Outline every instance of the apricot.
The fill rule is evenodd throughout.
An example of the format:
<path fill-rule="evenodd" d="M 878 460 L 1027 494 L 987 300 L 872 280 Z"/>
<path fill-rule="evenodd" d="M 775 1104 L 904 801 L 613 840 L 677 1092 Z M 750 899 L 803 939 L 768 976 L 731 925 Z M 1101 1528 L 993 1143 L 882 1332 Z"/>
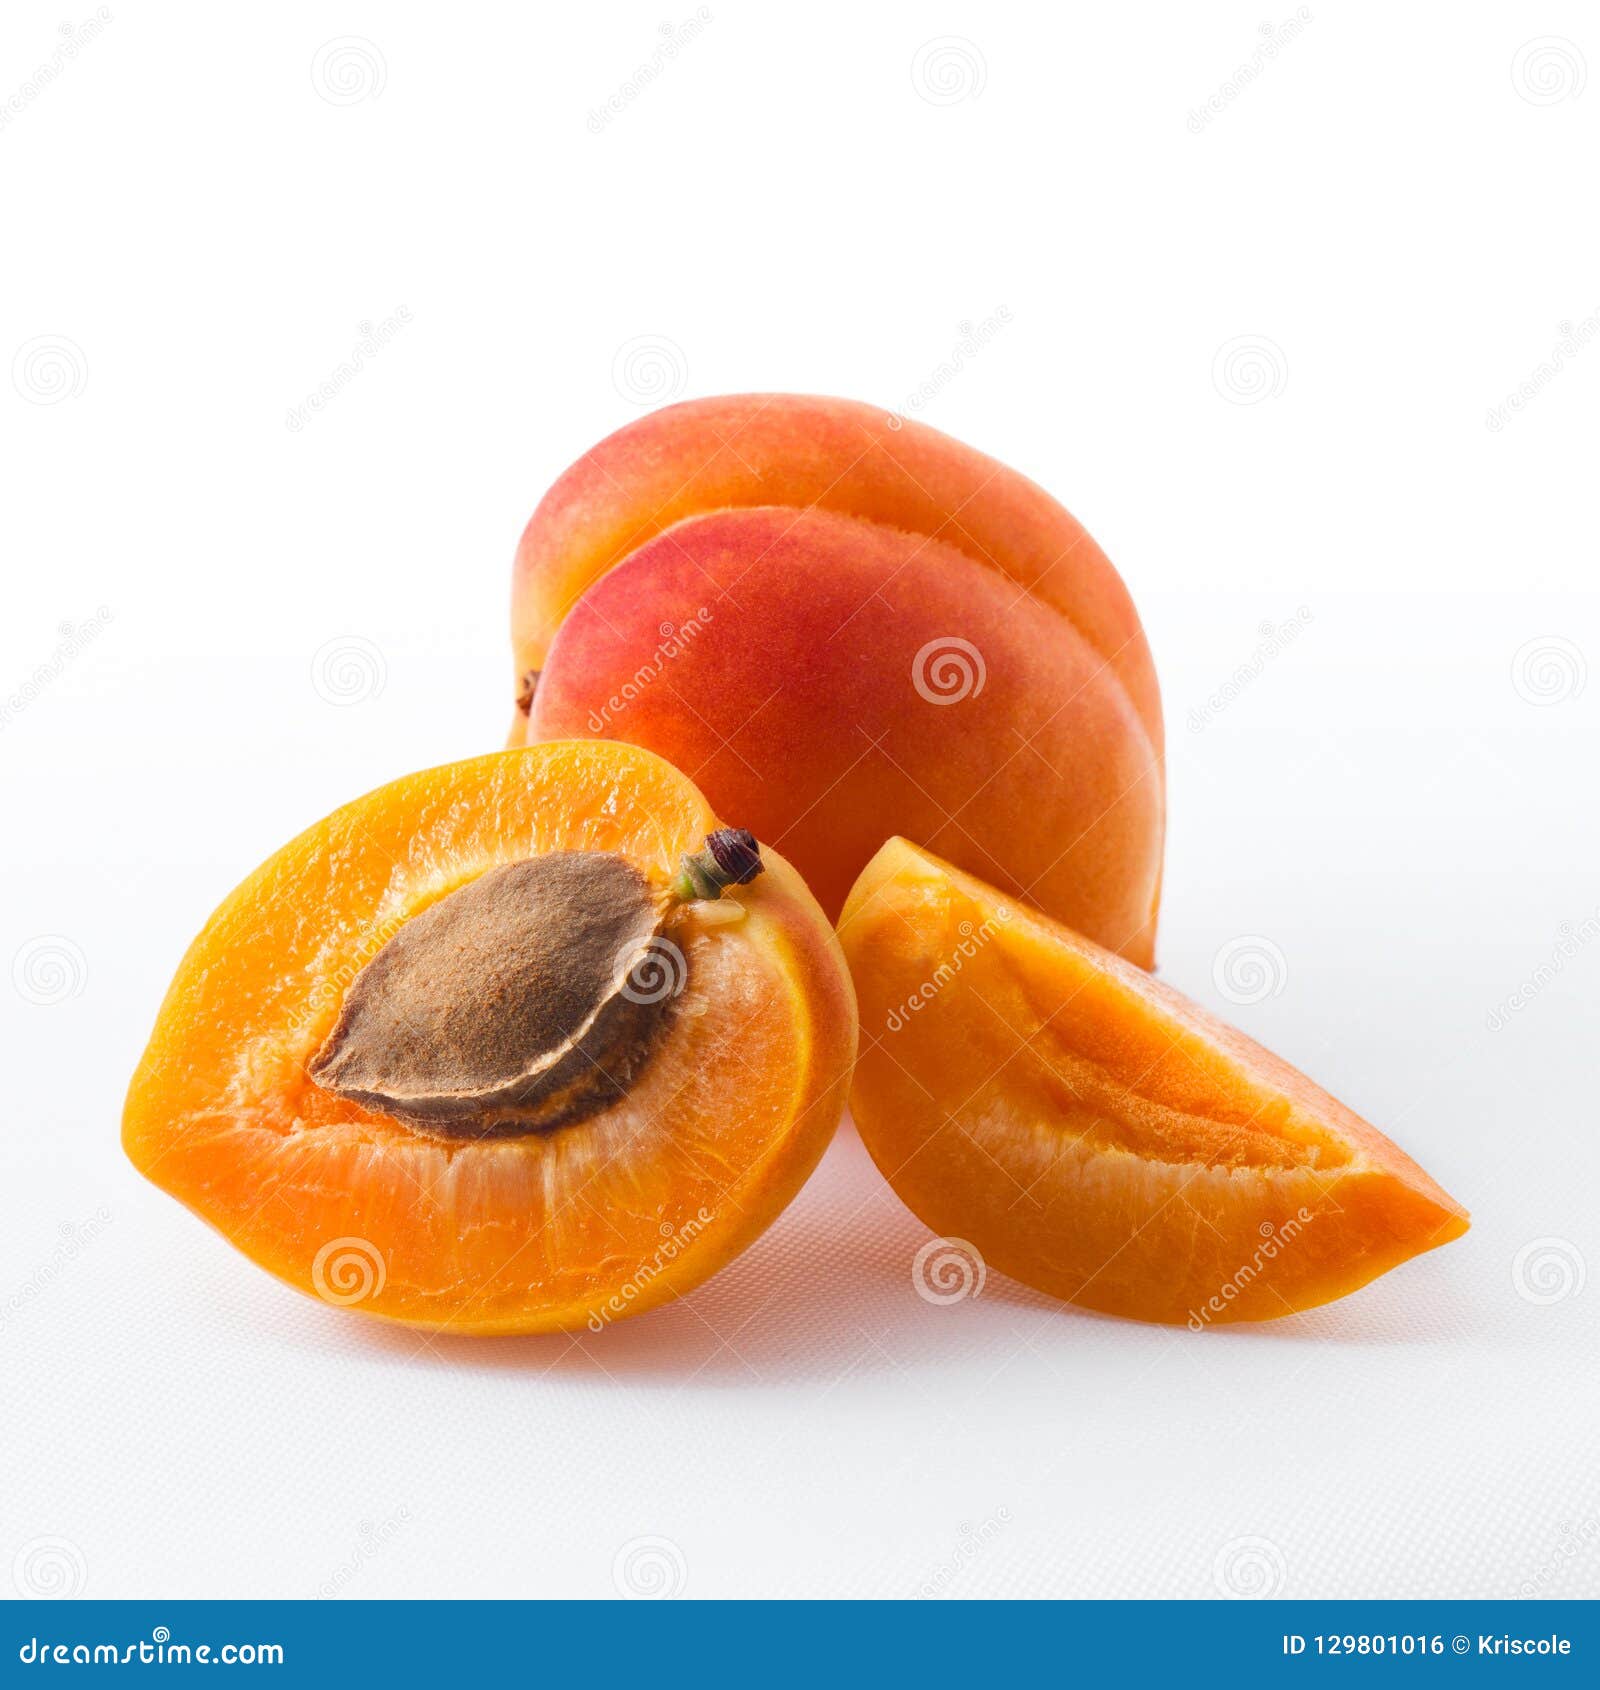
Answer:
<path fill-rule="evenodd" d="M 602 1325 L 681 1294 L 735 1258 L 787 1205 L 821 1155 L 840 1117 L 856 1044 L 853 992 L 828 921 L 790 865 L 743 830 L 724 828 L 692 782 L 644 749 L 591 740 L 504 752 L 406 777 L 337 811 L 271 857 L 222 904 L 181 963 L 128 1096 L 122 1137 L 134 1165 L 292 1287 L 383 1318 L 457 1332 L 502 1333 Z"/>
<path fill-rule="evenodd" d="M 1463 1235 L 1468 1213 L 1385 1136 L 1281 1060 L 1126 960 L 900 838 L 876 854 L 851 892 L 838 928 L 858 992 L 864 1039 L 852 1089 L 852 1112 L 869 1153 L 906 1205 L 933 1231 L 970 1242 L 990 1265 L 1037 1289 L 1095 1310 L 1147 1321 L 1203 1325 L 1283 1316 L 1345 1295 L 1409 1258 Z"/>
<path fill-rule="evenodd" d="M 904 832 L 1141 963 L 1151 961 L 1160 886 L 1164 809 L 1160 701 L 1148 647 L 1127 591 L 1106 557 L 1066 509 L 1022 475 L 935 430 L 847 401 L 790 395 L 746 395 L 684 403 L 643 418 L 591 449 L 546 495 L 521 539 L 512 606 L 518 705 L 512 743 L 580 735 L 625 740 L 659 751 L 690 773 L 720 812 L 737 816 L 791 857 L 829 914 L 836 914 L 856 874 L 888 834 Z"/>

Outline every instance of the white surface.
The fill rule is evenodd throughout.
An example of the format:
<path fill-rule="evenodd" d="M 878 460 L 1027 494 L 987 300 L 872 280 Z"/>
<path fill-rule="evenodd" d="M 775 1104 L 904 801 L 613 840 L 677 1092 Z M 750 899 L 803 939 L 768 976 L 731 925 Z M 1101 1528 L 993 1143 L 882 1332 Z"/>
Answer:
<path fill-rule="evenodd" d="M 1487 415 L 1600 308 L 1600 228 L 1591 214 L 1600 96 L 1530 37 L 1567 37 L 1600 77 L 1600 28 L 1580 5 L 1321 9 L 1209 118 L 1188 120 L 1260 43 L 1261 7 L 723 7 L 617 112 L 589 122 L 691 7 L 575 7 L 123 8 L 52 80 L 25 91 L 58 42 L 62 8 L 25 0 L 0 17 L 0 148 L 1 686 L 25 696 L 5 716 L 0 1011 L 10 1088 L 0 1153 L 0 1583 L 110 1595 L 610 1593 L 619 1565 L 691 1593 L 1468 1595 L 1600 1593 L 1596 1012 L 1600 548 L 1593 497 L 1600 340 L 1588 339 L 1496 430 Z M 901 404 L 928 385 L 920 415 L 1035 474 L 1086 520 L 1130 580 L 1162 669 L 1171 744 L 1171 821 L 1161 967 L 1389 1130 L 1476 1213 L 1470 1235 L 1334 1308 L 1267 1328 L 1189 1335 L 1074 1314 L 991 1277 L 979 1299 L 934 1308 L 913 1293 L 910 1259 L 925 1238 L 846 1136 L 775 1232 L 690 1303 L 581 1341 L 425 1342 L 296 1298 L 130 1172 L 116 1145 L 121 1095 L 173 965 L 213 904 L 261 857 L 332 805 L 395 774 L 496 745 L 504 724 L 506 566 L 522 522 L 553 475 L 652 396 L 791 387 Z M 1247 935 L 1279 947 L 1282 989 L 1254 1005 L 1229 1004 L 1213 976 L 1218 951 Z M 403 307 L 410 318 L 323 411 L 286 422 L 359 337 Z M 384 82 L 325 80 L 321 98 L 312 66 L 336 29 L 376 44 Z M 1304 631 L 1198 728 L 1190 717 L 1302 605 Z M 953 347 L 1003 306 L 1011 318 L 948 380 Z M 923 44 L 948 34 L 973 43 L 931 70 Z"/>

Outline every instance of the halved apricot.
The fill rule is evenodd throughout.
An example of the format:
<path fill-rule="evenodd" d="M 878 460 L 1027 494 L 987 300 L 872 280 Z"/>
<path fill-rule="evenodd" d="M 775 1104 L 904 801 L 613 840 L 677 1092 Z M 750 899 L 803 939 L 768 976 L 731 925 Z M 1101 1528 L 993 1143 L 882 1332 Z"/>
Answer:
<path fill-rule="evenodd" d="M 930 1229 L 969 1241 L 991 1265 L 1037 1289 L 1099 1311 L 1150 1321 L 1201 1325 L 1282 1316 L 1343 1296 L 1408 1258 L 1462 1235 L 1468 1213 L 1381 1133 L 1275 1056 L 1132 964 L 899 838 L 880 849 L 857 881 L 840 919 L 840 934 L 856 985 L 864 1036 L 852 1091 L 852 1112 L 871 1155 L 902 1199 Z"/>
<path fill-rule="evenodd" d="M 855 1044 L 854 1000 L 835 937 L 815 900 L 784 860 L 719 822 L 691 782 L 653 754 L 619 743 L 581 742 L 505 752 L 412 775 L 338 810 L 270 858 L 217 911 L 180 966 L 128 1095 L 123 1144 L 136 1166 L 280 1278 L 327 1301 L 415 1325 L 489 1334 L 601 1325 L 680 1294 L 727 1263 L 777 1216 L 813 1168 L 841 1115 Z"/>

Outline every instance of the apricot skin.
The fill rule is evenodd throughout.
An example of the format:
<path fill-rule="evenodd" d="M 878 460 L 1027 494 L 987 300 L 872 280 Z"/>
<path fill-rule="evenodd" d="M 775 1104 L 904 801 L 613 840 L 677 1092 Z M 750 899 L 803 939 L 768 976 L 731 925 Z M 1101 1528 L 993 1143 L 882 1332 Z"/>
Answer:
<path fill-rule="evenodd" d="M 1147 644 L 1127 590 L 1099 547 L 1064 508 L 1027 478 L 938 431 L 847 400 L 758 393 L 690 402 L 649 415 L 592 448 L 555 483 L 528 524 L 516 556 L 512 613 L 515 675 L 527 708 L 513 714 L 512 743 L 594 732 L 651 746 L 692 772 L 722 813 L 762 815 L 770 840 L 792 857 L 831 915 L 872 850 L 895 830 L 936 841 L 943 852 L 1143 964 L 1152 961 L 1165 821 L 1159 693 Z M 907 695 L 912 657 L 959 640 L 975 647 L 985 667 L 984 692 L 944 707 Z M 660 661 L 662 640 L 693 617 L 710 589 L 728 595 L 682 659 Z M 604 639 L 584 606 L 622 617 L 616 637 Z M 856 762 L 887 722 L 892 738 Z M 894 640 L 883 639 L 884 610 L 894 606 Z"/>
<path fill-rule="evenodd" d="M 689 772 L 725 813 L 736 814 L 794 861 L 826 911 L 836 915 L 858 871 L 891 831 L 903 833 L 1135 956 L 1149 955 L 1160 870 L 1161 782 L 1133 708 L 1100 659 L 1056 613 L 945 544 L 825 512 L 756 508 L 691 518 L 642 548 L 588 590 L 556 634 L 534 703 L 531 727 L 537 739 L 591 734 L 646 745 Z M 638 670 L 638 652 L 660 648 L 662 624 L 684 629 L 673 651 Z M 927 628 L 961 629 L 965 646 L 927 642 Z"/>

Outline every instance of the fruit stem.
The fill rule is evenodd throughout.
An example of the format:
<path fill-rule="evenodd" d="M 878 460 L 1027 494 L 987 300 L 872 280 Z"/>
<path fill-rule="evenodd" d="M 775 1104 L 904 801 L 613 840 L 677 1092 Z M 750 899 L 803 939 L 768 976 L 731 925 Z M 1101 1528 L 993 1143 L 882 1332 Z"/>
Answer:
<path fill-rule="evenodd" d="M 725 886 L 747 884 L 764 871 L 759 844 L 751 833 L 744 829 L 722 828 L 708 834 L 703 850 L 685 854 L 680 858 L 680 871 L 671 884 L 672 895 L 683 901 L 719 899 Z"/>

